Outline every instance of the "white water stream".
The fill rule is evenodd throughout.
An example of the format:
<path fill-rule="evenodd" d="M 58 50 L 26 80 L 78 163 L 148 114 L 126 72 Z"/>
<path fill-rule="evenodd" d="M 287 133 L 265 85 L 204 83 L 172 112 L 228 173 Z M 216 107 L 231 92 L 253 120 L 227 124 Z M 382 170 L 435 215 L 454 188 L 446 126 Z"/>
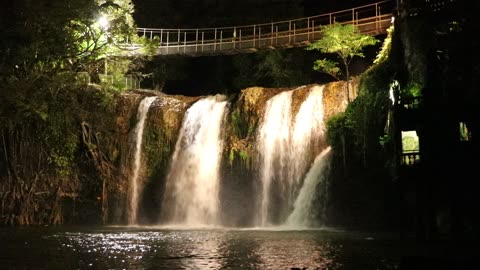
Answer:
<path fill-rule="evenodd" d="M 219 224 L 219 168 L 223 146 L 222 133 L 222 128 L 227 106 L 227 102 L 224 96 L 217 96 L 205 97 L 193 104 L 186 112 L 175 148 L 169 173 L 167 177 L 162 209 L 162 222 L 165 223 L 186 226 L 214 226 Z"/>
<path fill-rule="evenodd" d="M 309 89 L 308 95 L 301 105 L 295 117 L 292 116 L 292 94 L 302 88 L 279 93 L 267 102 L 263 121 L 258 132 L 257 141 L 260 164 L 260 181 L 261 190 L 258 194 L 258 209 L 256 215 L 255 225 L 261 227 L 283 224 L 294 208 L 294 203 L 303 184 L 305 176 L 314 157 L 321 151 L 322 144 L 325 140 L 324 110 L 323 101 L 323 86 L 316 86 Z"/>
<path fill-rule="evenodd" d="M 145 123 L 149 109 L 151 105 L 158 97 L 146 97 L 140 102 L 137 113 L 137 117 L 138 121 L 135 130 L 135 144 L 134 161 L 133 165 L 132 174 L 130 177 L 130 182 L 128 196 L 128 204 L 129 208 L 128 215 L 128 224 L 132 225 L 137 223 L 138 208 L 142 186 L 141 181 L 139 181 L 139 177 L 141 165 L 142 154 L 143 134 Z"/>

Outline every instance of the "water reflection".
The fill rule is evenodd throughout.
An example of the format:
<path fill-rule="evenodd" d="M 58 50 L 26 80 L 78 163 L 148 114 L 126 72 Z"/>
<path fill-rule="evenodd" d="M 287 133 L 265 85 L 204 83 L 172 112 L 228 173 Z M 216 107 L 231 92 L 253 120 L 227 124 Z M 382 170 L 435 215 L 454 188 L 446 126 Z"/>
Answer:
<path fill-rule="evenodd" d="M 253 235 L 256 243 L 256 247 L 253 251 L 257 260 L 253 266 L 256 269 L 336 269 L 336 264 L 334 261 L 335 248 L 327 241 L 317 242 L 314 234 L 310 231 L 257 231 L 249 234 Z"/>
<path fill-rule="evenodd" d="M 222 232 L 206 231 L 172 231 L 170 232 L 163 232 L 170 236 L 169 241 L 166 241 L 160 245 L 158 251 L 153 256 L 149 263 L 150 266 L 153 266 L 157 269 L 220 269 L 224 258 L 221 255 L 220 248 L 221 242 L 224 236 Z"/>
<path fill-rule="evenodd" d="M 58 240 L 61 244 L 62 249 L 67 255 L 71 252 L 75 253 L 71 261 L 77 260 L 71 264 L 76 265 L 81 269 L 85 267 L 100 269 L 104 268 L 134 269 L 144 265 L 143 260 L 146 254 L 155 252 L 154 239 L 160 240 L 165 237 L 161 233 L 155 232 L 112 232 L 90 233 L 81 232 L 71 233 L 68 232 L 63 234 L 59 234 L 52 236 Z"/>
<path fill-rule="evenodd" d="M 82 230 L 61 231 L 49 230 L 30 231 L 21 236 L 8 237 L 0 231 L 0 238 L 3 248 L 0 247 L 0 264 L 8 269 L 356 269 L 395 269 L 396 257 L 386 257 L 387 246 L 393 246 L 390 242 L 383 243 L 376 240 L 368 240 L 355 234 L 350 235 L 340 232 L 313 230 L 298 231 L 245 229 L 189 229 L 179 230 L 160 228 L 116 227 L 114 228 L 99 228 L 88 231 Z"/>

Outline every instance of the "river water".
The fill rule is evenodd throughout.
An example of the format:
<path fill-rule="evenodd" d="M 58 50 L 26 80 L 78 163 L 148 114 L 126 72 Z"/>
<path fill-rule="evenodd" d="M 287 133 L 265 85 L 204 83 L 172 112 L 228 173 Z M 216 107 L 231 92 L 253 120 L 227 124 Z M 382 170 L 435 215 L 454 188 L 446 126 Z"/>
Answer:
<path fill-rule="evenodd" d="M 327 229 L 292 231 L 287 230 L 225 229 L 175 229 L 152 227 L 101 227 L 79 228 L 55 227 L 0 228 L 0 269 L 353 269 L 399 269 L 400 257 L 414 252 L 410 244 L 387 234 L 374 234 Z"/>

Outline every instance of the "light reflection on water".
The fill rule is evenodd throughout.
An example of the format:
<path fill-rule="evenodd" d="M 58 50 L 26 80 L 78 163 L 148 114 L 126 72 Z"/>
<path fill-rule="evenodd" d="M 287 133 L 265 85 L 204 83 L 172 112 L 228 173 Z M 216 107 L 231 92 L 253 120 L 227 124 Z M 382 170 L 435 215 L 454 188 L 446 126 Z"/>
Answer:
<path fill-rule="evenodd" d="M 13 269 L 303 269 L 396 269 L 394 260 L 385 256 L 382 244 L 357 235 L 347 235 L 343 232 L 322 230 L 288 231 L 273 228 L 272 230 L 245 229 L 189 229 L 175 230 L 162 227 L 105 227 L 89 230 L 56 230 L 24 231 L 19 238 L 6 238 L 11 247 L 5 250 L 4 256 L 0 255 L 0 265 L 16 265 Z M 0 238 L 3 242 L 5 236 L 0 230 Z M 29 239 L 28 246 L 23 243 L 24 239 Z M 358 267 L 344 267 L 349 265 Z"/>

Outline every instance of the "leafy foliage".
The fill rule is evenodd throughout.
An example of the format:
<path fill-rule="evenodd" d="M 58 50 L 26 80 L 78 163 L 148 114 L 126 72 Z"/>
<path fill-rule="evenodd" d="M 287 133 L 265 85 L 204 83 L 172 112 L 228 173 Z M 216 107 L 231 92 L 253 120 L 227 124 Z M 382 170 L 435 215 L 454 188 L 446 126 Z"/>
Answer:
<path fill-rule="evenodd" d="M 330 25 L 322 26 L 321 30 L 322 38 L 306 48 L 308 50 L 318 50 L 323 53 L 336 55 L 343 66 L 345 74 L 343 74 L 338 67 L 338 63 L 325 59 L 315 61 L 314 69 L 318 71 L 323 72 L 332 76 L 338 80 L 343 75 L 348 82 L 349 78 L 349 65 L 353 57 L 365 57 L 362 51 L 364 47 L 374 45 L 379 41 L 374 37 L 369 35 L 361 34 L 356 26 L 349 24 L 343 25 L 339 23 L 335 23 Z"/>
<path fill-rule="evenodd" d="M 32 72 L 45 73 L 66 70 L 71 71 L 88 70 L 91 64 L 106 54 L 119 49 L 117 45 L 134 36 L 135 30 L 131 14 L 133 7 L 129 0 L 117 0 L 118 4 L 108 1 L 81 0 L 77 1 L 47 0 L 41 0 L 33 2 L 26 0 L 19 0 L 2 10 L 4 21 L 4 26 L 0 31 L 2 38 L 0 42 L 0 51 L 3 57 L 0 63 L 0 74 L 4 75 L 8 74 L 20 77 Z M 106 16 L 109 21 L 108 28 L 101 27 L 98 23 L 99 16 Z"/>
<path fill-rule="evenodd" d="M 259 52 L 252 55 L 248 54 L 242 55 L 238 55 L 233 58 L 233 62 L 234 68 L 238 71 L 235 75 L 234 84 L 235 88 L 242 89 L 254 85 L 266 87 L 287 87 L 305 84 L 308 75 L 308 71 L 303 70 L 303 66 L 304 56 L 295 50 L 273 50 L 269 51 Z"/>
<path fill-rule="evenodd" d="M 338 67 L 338 63 L 327 59 L 318 59 L 320 60 L 316 60 L 314 66 L 314 70 L 328 74 L 335 78 L 335 79 L 340 80 L 341 72 L 340 68 Z"/>
<path fill-rule="evenodd" d="M 9 185 L 0 187 L 10 193 L 16 189 L 25 190 L 27 186 L 30 191 L 19 197 L 14 195 L 11 199 L 11 215 L 6 222 L 26 224 L 35 222 L 60 223 L 59 211 L 53 209 L 60 200 L 58 196 L 64 192 L 75 192 L 79 175 L 75 173 L 79 165 L 89 163 L 81 142 L 81 123 L 88 120 L 105 129 L 112 127 L 100 122 L 106 119 L 113 119 L 111 115 L 113 106 L 111 89 L 100 89 L 87 85 L 89 78 L 84 72 L 79 76 L 77 72 L 86 70 L 91 75 L 99 72 L 99 63 L 106 55 L 122 48 L 118 45 L 126 40 L 135 30 L 131 16 L 133 8 L 130 0 L 101 1 L 91 0 L 66 1 L 62 0 L 20 0 L 7 2 L 0 10 L 0 97 L 0 133 L 2 137 L 0 144 L 5 153 L 0 160 L 6 166 L 0 166 L 0 182 Z M 36 209 L 33 207 L 47 209 L 50 215 L 46 218 L 36 211 L 28 211 L 20 209 Z M 45 189 L 50 194 L 46 197 L 55 199 L 43 200 L 34 194 Z M 110 20 L 108 26 L 98 24 L 99 16 L 105 16 Z M 90 177 L 95 180 L 95 173 L 90 173 Z M 89 145 L 93 149 L 100 145 Z M 97 185 L 102 182 L 92 181 Z M 103 137 L 98 133 L 97 138 Z M 4 178 L 8 174 L 8 181 Z"/>
<path fill-rule="evenodd" d="M 385 151 L 391 144 L 391 134 L 385 134 L 385 128 L 387 121 L 389 107 L 391 103 L 389 99 L 389 91 L 391 83 L 397 73 L 393 68 L 391 56 L 391 44 L 393 29 L 390 29 L 388 37 L 385 40 L 381 51 L 377 57 L 374 65 L 360 76 L 359 94 L 355 100 L 349 104 L 345 112 L 329 120 L 328 124 L 328 136 L 330 143 L 338 148 L 346 147 L 344 154 L 350 159 L 350 164 L 360 165 L 359 167 L 367 168 L 376 167 L 383 167 L 386 159 L 388 159 Z M 346 141 L 346 145 L 340 145 L 343 139 Z"/>
<path fill-rule="evenodd" d="M 156 58 L 148 59 L 149 60 L 144 67 L 145 73 L 144 78 L 151 82 L 152 88 L 162 91 L 167 80 L 180 80 L 186 78 L 185 71 L 187 67 L 187 58 L 175 55 L 169 55 Z"/>
<path fill-rule="evenodd" d="M 377 64 L 387 60 L 389 54 L 390 54 L 392 43 L 392 37 L 394 29 L 394 25 L 392 24 L 387 30 L 387 37 L 384 39 L 381 50 L 380 51 L 377 55 L 376 59 L 374 60 L 374 64 Z"/>

